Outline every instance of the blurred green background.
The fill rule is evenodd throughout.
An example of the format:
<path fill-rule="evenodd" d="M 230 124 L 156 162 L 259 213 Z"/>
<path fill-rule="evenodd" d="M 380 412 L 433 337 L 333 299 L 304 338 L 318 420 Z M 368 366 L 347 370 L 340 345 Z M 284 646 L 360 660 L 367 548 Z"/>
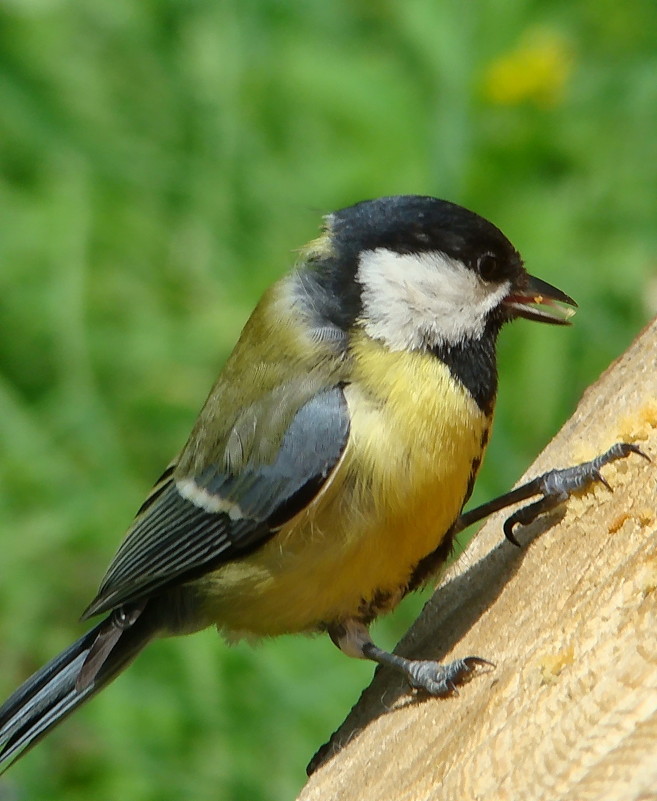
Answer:
<path fill-rule="evenodd" d="M 260 292 L 294 261 L 294 249 L 316 234 L 320 213 L 380 194 L 430 193 L 463 203 L 496 222 L 524 254 L 529 269 L 575 296 L 581 307 L 571 330 L 519 322 L 504 332 L 500 344 L 501 387 L 495 433 L 475 499 L 481 501 L 508 488 L 571 412 L 584 389 L 623 350 L 657 309 L 657 47 L 657 4 L 652 0 L 588 0 L 555 2 L 294 0 L 4 0 L 0 15 L 0 443 L 0 694 L 4 695 L 83 630 L 76 617 L 91 597 L 136 507 L 171 455 L 181 446 L 206 393 Z M 115 683 L 0 780 L 0 799 L 160 800 L 187 799 L 289 800 L 303 783 L 305 764 L 343 718 L 372 673 L 372 666 L 346 659 L 324 638 L 297 638 L 229 648 L 211 631 L 188 639 L 156 643 Z M 377 628 L 380 641 L 390 647 L 417 613 L 421 596 Z"/>

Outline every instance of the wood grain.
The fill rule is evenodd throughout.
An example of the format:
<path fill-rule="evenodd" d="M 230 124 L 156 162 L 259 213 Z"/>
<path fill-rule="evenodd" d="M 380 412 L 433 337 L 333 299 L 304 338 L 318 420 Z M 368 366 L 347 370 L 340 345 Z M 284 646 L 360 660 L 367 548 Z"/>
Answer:
<path fill-rule="evenodd" d="M 501 536 L 504 513 L 492 517 L 449 573 L 397 650 L 405 655 L 445 660 L 475 654 L 494 661 L 497 667 L 476 677 L 455 696 L 444 699 L 414 697 L 398 676 L 380 669 L 345 722 L 314 760 L 314 772 L 299 797 L 300 801 L 466 799 L 531 799 L 537 801 L 600 799 L 657 799 L 657 324 L 655 320 L 582 398 L 576 412 L 527 473 L 523 481 L 546 470 L 584 461 L 620 440 L 634 442 L 654 460 L 650 464 L 635 455 L 603 469 L 613 493 L 599 485 L 570 500 L 562 510 L 517 532 L 524 548 L 516 549 Z"/>

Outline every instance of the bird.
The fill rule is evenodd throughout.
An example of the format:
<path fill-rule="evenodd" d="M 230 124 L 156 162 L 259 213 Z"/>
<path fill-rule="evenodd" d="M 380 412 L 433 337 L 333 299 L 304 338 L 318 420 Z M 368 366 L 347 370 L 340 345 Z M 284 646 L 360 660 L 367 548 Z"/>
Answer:
<path fill-rule="evenodd" d="M 111 682 L 152 639 L 187 634 L 213 626 L 230 640 L 324 631 L 347 656 L 371 660 L 404 673 L 412 689 L 437 696 L 448 694 L 486 659 L 470 656 L 447 663 L 407 659 L 380 649 L 369 636 L 369 624 L 427 581 L 449 557 L 457 531 L 489 512 L 539 493 L 541 499 L 508 519 L 504 530 L 513 541 L 512 528 L 564 501 L 572 489 L 600 478 L 599 467 L 636 449 L 622 443 L 586 465 L 550 473 L 551 481 L 537 481 L 464 515 L 488 441 L 497 393 L 496 340 L 503 325 L 518 318 L 565 326 L 576 304 L 566 293 L 527 272 L 517 250 L 495 224 L 458 204 L 428 196 L 400 195 L 362 201 L 324 216 L 321 234 L 300 251 L 294 268 L 267 290 L 248 320 L 178 456 L 167 466 L 137 513 L 82 619 L 104 616 L 95 626 L 31 677 L 0 707 L 0 770 L 4 770 L 72 712 Z"/>

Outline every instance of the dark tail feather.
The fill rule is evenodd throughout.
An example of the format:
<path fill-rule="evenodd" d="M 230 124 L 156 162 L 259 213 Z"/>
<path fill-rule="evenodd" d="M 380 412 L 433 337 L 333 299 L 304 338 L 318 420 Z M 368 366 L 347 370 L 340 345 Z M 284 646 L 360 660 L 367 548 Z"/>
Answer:
<path fill-rule="evenodd" d="M 156 627 L 145 615 L 136 621 L 135 625 L 121 630 L 118 637 L 114 637 L 115 619 L 113 614 L 86 634 L 29 678 L 0 708 L 0 773 L 37 743 L 47 732 L 105 686 L 124 669 L 156 633 Z M 88 679 L 80 689 L 76 688 L 77 679 L 88 656 L 96 642 L 105 640 L 111 631 L 116 643 L 94 676 Z"/>

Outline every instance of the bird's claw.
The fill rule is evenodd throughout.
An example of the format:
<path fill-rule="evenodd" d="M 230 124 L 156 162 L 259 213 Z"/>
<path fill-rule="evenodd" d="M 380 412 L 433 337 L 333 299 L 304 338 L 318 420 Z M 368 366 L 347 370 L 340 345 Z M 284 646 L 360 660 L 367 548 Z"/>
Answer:
<path fill-rule="evenodd" d="M 513 544 L 519 547 L 520 545 L 513 532 L 514 526 L 520 524 L 527 525 L 531 523 L 541 514 L 551 510 L 568 499 L 572 493 L 585 489 L 595 483 L 599 483 L 612 493 L 613 488 L 601 473 L 601 468 L 609 463 L 625 458 L 633 452 L 648 461 L 652 461 L 639 447 L 631 443 L 619 442 L 610 447 L 607 451 L 591 460 L 572 467 L 548 471 L 530 483 L 535 484 L 537 493 L 541 493 L 543 497 L 537 501 L 519 509 L 507 518 L 503 527 L 506 538 Z"/>
<path fill-rule="evenodd" d="M 494 667 L 493 663 L 488 660 L 475 656 L 470 656 L 444 664 L 430 660 L 422 660 L 412 661 L 408 667 L 407 676 L 412 688 L 416 690 L 421 690 L 435 696 L 443 696 L 458 693 L 457 687 L 470 678 L 477 667 L 484 666 Z"/>

